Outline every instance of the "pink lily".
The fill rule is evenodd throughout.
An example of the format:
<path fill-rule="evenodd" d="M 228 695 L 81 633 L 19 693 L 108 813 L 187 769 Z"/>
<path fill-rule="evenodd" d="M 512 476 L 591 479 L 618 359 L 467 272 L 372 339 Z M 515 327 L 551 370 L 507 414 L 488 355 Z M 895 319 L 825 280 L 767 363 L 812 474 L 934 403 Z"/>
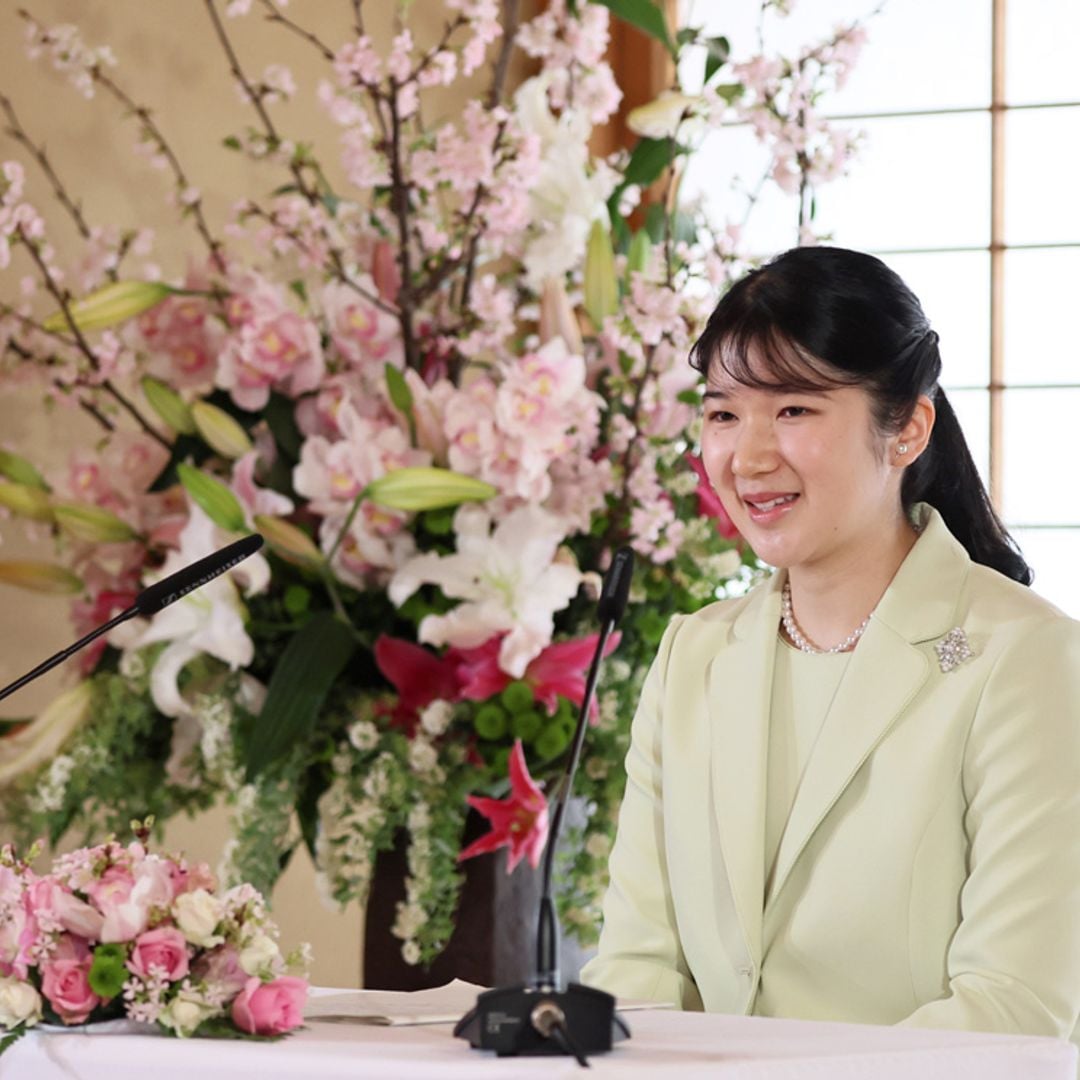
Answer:
<path fill-rule="evenodd" d="M 549 827 L 547 799 L 528 772 L 521 740 L 517 738 L 509 757 L 510 798 L 501 800 L 470 795 L 467 799 L 468 804 L 489 819 L 491 830 L 459 853 L 458 862 L 506 846 L 510 849 L 507 859 L 507 873 L 513 871 L 523 855 L 527 857 L 531 867 L 536 868 L 546 841 Z"/>
<path fill-rule="evenodd" d="M 393 638 L 383 634 L 376 641 L 374 651 L 376 663 L 380 671 L 395 688 L 399 699 L 392 712 L 392 723 L 403 728 L 411 735 L 418 721 L 418 712 L 437 699 L 456 701 L 461 697 L 457 662 L 448 656 L 441 659 L 421 646 L 406 640 Z"/>

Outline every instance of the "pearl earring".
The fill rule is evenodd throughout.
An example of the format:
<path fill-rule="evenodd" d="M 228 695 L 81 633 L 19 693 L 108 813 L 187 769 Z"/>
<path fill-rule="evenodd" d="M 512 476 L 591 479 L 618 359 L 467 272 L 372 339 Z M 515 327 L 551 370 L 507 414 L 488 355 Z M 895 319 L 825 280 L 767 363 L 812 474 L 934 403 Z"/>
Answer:
<path fill-rule="evenodd" d="M 897 447 L 897 453 L 904 456 L 908 451 L 908 445 L 905 443 L 900 443 Z"/>

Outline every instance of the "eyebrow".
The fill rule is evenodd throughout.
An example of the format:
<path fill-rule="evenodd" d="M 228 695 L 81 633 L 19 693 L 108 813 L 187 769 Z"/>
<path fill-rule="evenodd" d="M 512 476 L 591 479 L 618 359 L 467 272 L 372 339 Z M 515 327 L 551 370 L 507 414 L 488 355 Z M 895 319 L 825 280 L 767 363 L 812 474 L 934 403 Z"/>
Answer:
<path fill-rule="evenodd" d="M 812 389 L 799 387 L 781 386 L 774 387 L 757 387 L 775 396 L 790 395 L 800 395 L 820 397 L 828 396 L 835 388 Z M 732 396 L 729 392 L 717 389 L 704 391 L 703 399 L 727 399 Z"/>

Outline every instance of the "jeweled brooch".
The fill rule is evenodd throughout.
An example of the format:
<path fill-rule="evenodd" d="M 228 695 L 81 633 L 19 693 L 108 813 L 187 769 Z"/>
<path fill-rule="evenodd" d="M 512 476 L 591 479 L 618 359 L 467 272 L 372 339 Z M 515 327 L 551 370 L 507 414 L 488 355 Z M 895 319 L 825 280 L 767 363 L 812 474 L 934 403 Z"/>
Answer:
<path fill-rule="evenodd" d="M 961 627 L 953 627 L 934 647 L 938 656 L 940 669 L 944 673 L 950 672 L 974 655 L 972 651 L 965 633 Z"/>

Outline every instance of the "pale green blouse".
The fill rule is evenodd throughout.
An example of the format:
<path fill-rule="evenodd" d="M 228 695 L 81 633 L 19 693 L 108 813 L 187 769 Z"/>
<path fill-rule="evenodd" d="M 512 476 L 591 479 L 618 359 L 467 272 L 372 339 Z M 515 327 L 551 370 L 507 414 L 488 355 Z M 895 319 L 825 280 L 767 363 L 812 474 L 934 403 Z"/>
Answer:
<path fill-rule="evenodd" d="M 802 777 L 852 654 L 813 654 L 801 652 L 778 635 L 774 665 L 767 762 L 765 841 L 765 865 L 766 901 L 771 891 L 773 868 L 780 842 Z"/>

